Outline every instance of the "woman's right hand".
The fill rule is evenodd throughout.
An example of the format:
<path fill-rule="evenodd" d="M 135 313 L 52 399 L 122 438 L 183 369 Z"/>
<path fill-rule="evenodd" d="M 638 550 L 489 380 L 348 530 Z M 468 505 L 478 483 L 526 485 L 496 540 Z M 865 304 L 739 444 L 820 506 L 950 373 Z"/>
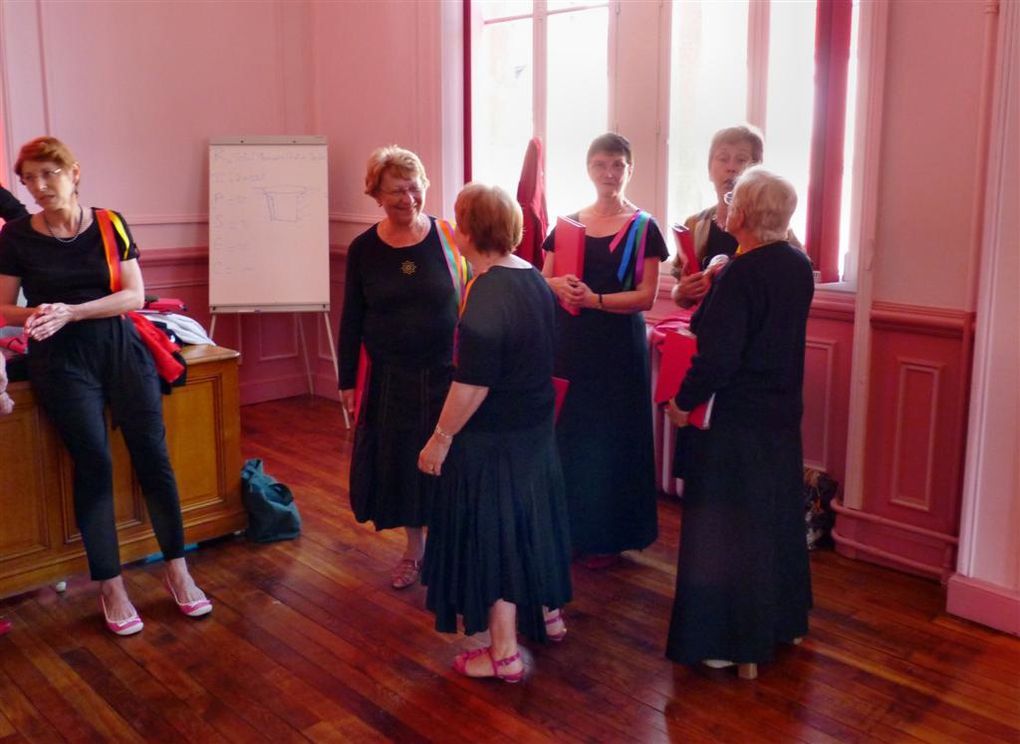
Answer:
<path fill-rule="evenodd" d="M 577 276 L 572 274 L 556 277 L 549 277 L 547 280 L 550 287 L 556 295 L 559 300 L 565 304 L 575 305 L 579 305 L 583 302 L 585 295 L 585 286 Z"/>
<path fill-rule="evenodd" d="M 672 297 L 676 303 L 684 307 L 689 307 L 700 301 L 708 291 L 711 283 L 711 275 L 703 270 L 692 274 L 682 276 L 672 290 Z"/>

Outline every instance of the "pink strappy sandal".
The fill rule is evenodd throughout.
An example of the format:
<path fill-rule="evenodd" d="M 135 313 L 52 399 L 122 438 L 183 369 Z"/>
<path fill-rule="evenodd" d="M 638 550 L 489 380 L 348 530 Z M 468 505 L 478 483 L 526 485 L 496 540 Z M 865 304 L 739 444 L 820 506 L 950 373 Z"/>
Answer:
<path fill-rule="evenodd" d="M 461 675 L 476 679 L 482 679 L 490 677 L 477 677 L 468 673 L 467 665 L 470 660 L 483 655 L 488 656 L 493 672 L 490 678 L 495 678 L 511 684 L 518 683 L 524 678 L 525 669 L 515 672 L 507 672 L 502 669 L 520 660 L 521 656 L 519 651 L 503 659 L 496 660 L 492 655 L 491 647 L 485 647 L 465 652 L 454 658 L 453 669 Z"/>
<path fill-rule="evenodd" d="M 555 609 L 545 616 L 544 622 L 547 627 L 547 631 L 546 636 L 549 641 L 558 643 L 563 641 L 567 633 L 564 617 L 561 609 Z M 554 625 L 558 622 L 562 624 L 561 630 L 555 634 L 548 631 L 548 627 Z"/>

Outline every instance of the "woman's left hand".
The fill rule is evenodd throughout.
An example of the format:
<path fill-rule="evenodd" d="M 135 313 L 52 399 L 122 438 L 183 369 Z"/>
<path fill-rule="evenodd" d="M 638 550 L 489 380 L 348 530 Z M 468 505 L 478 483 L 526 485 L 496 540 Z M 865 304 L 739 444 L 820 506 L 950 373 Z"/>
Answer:
<path fill-rule="evenodd" d="M 450 442 L 444 440 L 434 433 L 419 454 L 418 465 L 419 470 L 428 475 L 440 476 L 442 466 L 450 449 Z"/>
<path fill-rule="evenodd" d="M 667 404 L 666 411 L 667 416 L 674 425 L 679 428 L 686 427 L 689 423 L 689 412 L 679 409 L 674 399 L 670 399 Z"/>
<path fill-rule="evenodd" d="M 51 337 L 67 324 L 75 319 L 73 306 L 62 303 L 45 303 L 38 306 L 35 312 L 26 321 L 24 325 L 25 331 L 32 340 L 43 340 Z"/>

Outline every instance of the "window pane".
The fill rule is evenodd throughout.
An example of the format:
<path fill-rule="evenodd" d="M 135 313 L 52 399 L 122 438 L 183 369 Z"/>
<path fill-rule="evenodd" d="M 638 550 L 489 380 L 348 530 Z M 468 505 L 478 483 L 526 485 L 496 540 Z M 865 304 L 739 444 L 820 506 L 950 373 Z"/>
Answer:
<path fill-rule="evenodd" d="M 474 179 L 500 185 L 515 193 L 527 144 L 532 136 L 532 82 L 533 74 L 532 51 L 532 20 L 522 20 L 482 26 L 474 54 L 472 97 L 472 175 Z"/>
<path fill-rule="evenodd" d="M 719 129 L 746 121 L 747 79 L 747 31 L 748 3 L 744 0 L 733 2 L 698 1 L 674 3 L 671 60 L 668 221 L 672 224 L 716 203 L 717 197 L 708 176 L 708 151 L 712 135 Z"/>
<path fill-rule="evenodd" d="M 550 220 L 578 209 L 594 199 L 593 187 L 587 176 L 585 156 L 590 141 L 607 130 L 608 110 L 608 8 L 586 10 L 548 16 L 547 134 L 546 141 L 547 206 Z"/>
<path fill-rule="evenodd" d="M 530 15 L 533 11 L 533 0 L 474 0 L 472 7 L 473 11 L 479 12 L 482 20 L 490 20 L 496 18 Z"/>
<path fill-rule="evenodd" d="M 854 1 L 852 11 L 850 44 L 848 69 L 843 171 L 841 190 L 840 227 L 838 269 L 842 280 L 854 278 L 847 276 L 847 257 L 850 250 L 850 241 L 849 236 L 855 137 L 858 67 L 858 43 L 860 3 Z"/>
<path fill-rule="evenodd" d="M 790 224 L 796 235 L 803 241 L 806 234 L 806 209 L 808 193 L 814 99 L 815 2 L 773 2 L 770 7 L 770 23 L 765 164 L 768 168 L 792 181 L 798 194 L 798 208 Z"/>
<path fill-rule="evenodd" d="M 600 5 L 608 5 L 608 2 L 603 3 L 596 0 L 547 0 L 547 10 L 550 12 L 581 6 Z"/>

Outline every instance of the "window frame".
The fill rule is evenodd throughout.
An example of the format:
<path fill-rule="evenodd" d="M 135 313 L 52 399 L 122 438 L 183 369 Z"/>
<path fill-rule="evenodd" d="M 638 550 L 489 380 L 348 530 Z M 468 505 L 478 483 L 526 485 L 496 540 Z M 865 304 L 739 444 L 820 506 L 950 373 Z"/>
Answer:
<path fill-rule="evenodd" d="M 824 283 L 856 283 L 856 276 L 840 277 L 840 210 L 844 186 L 855 190 L 851 195 L 855 200 L 857 179 L 847 186 L 843 180 L 849 53 L 851 44 L 853 3 L 861 0 L 818 0 L 816 7 L 815 57 L 815 95 L 809 161 L 809 186 L 806 198 L 806 233 L 803 237 L 806 251 Z M 619 0 L 586 3 L 549 12 L 546 0 L 535 0 L 531 13 L 502 17 L 494 22 L 531 17 L 533 22 L 532 136 L 546 141 L 546 20 L 550 15 L 596 7 L 610 7 L 608 69 L 608 128 L 618 121 L 618 39 L 621 8 Z M 763 130 L 767 117 L 767 100 L 770 8 L 773 1 L 748 3 L 748 83 L 745 119 Z M 660 30 L 659 103 L 665 101 L 665 134 L 660 120 L 656 125 L 656 135 L 662 145 L 653 168 L 664 172 L 656 179 L 654 205 L 665 216 L 668 196 L 668 141 L 670 74 L 669 66 L 671 17 L 667 14 Z M 472 33 L 472 0 L 464 0 L 464 182 L 472 179 Z M 867 113 L 858 107 L 856 117 L 862 121 Z M 674 4 L 664 3 L 670 15 Z M 856 258 L 850 258 L 849 266 L 857 266 Z M 852 255 L 858 250 L 852 245 L 847 248 Z"/>

